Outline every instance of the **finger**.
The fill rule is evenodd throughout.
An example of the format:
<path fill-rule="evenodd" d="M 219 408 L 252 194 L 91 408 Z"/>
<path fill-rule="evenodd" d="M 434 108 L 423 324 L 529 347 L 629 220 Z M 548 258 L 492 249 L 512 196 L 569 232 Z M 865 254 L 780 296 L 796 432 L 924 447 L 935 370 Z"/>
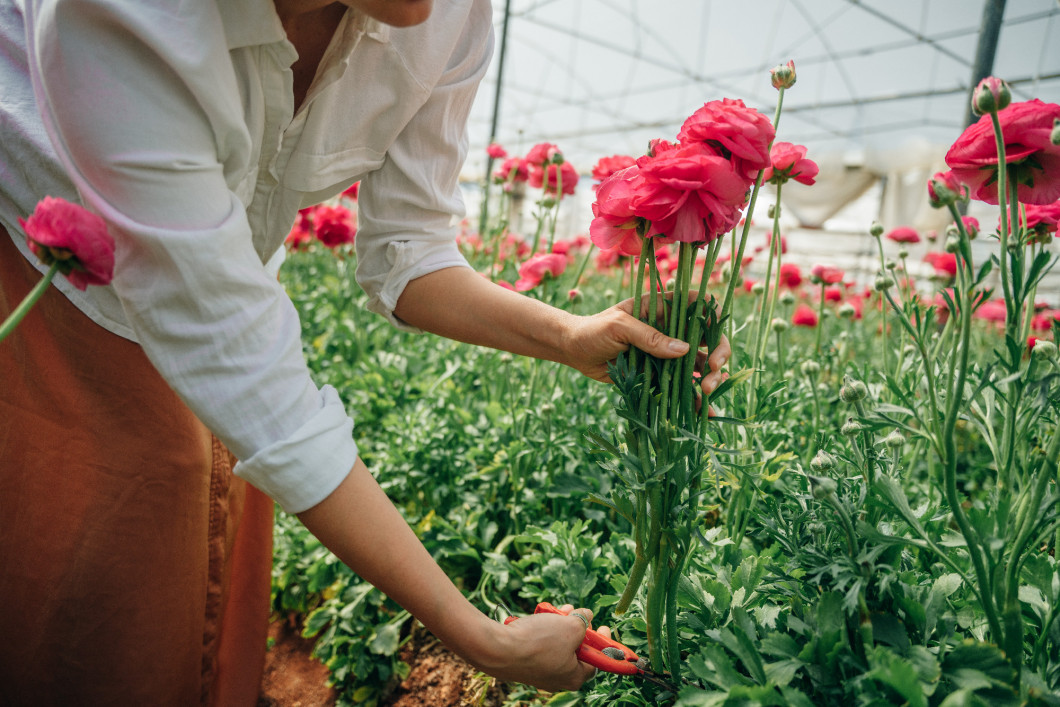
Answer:
<path fill-rule="evenodd" d="M 564 604 L 560 606 L 559 605 L 558 610 L 563 614 L 569 614 L 573 611 L 574 607 L 572 604 Z"/>
<path fill-rule="evenodd" d="M 584 629 L 587 630 L 592 628 L 592 624 L 593 612 L 586 608 L 580 608 L 569 612 L 571 616 L 576 615 L 584 617 L 586 623 L 582 624 Z M 578 619 L 580 623 L 582 619 Z"/>
<path fill-rule="evenodd" d="M 611 638 L 612 634 L 611 629 L 607 626 L 601 626 L 595 629 L 598 633 L 606 638 Z"/>
<path fill-rule="evenodd" d="M 718 371 L 727 363 L 731 356 L 731 347 L 727 337 L 722 336 L 719 341 L 718 345 L 710 353 L 708 360 L 709 367 L 713 371 Z"/>
<path fill-rule="evenodd" d="M 721 371 L 714 371 L 703 377 L 700 383 L 700 385 L 704 395 L 709 396 L 723 381 L 726 375 Z"/>
<path fill-rule="evenodd" d="M 625 319 L 624 341 L 658 358 L 672 359 L 686 354 L 689 347 L 687 343 L 667 336 L 655 328 L 630 316 Z"/>

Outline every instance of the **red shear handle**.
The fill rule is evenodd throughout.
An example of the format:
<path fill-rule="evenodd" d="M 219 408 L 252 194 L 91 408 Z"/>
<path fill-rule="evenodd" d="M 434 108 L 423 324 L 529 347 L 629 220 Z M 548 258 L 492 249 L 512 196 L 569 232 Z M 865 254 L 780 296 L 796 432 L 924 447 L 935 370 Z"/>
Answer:
<path fill-rule="evenodd" d="M 588 628 L 582 643 L 576 651 L 576 656 L 579 660 L 606 672 L 627 675 L 635 675 L 641 672 L 636 663 L 639 658 L 634 652 L 622 644 L 604 636 L 593 629 Z M 537 605 L 534 613 L 552 613 L 562 615 L 568 615 L 546 601 Z M 617 649 L 623 655 L 622 659 L 609 657 L 601 651 L 605 648 Z M 510 615 L 503 623 L 507 624 L 518 618 Z"/>

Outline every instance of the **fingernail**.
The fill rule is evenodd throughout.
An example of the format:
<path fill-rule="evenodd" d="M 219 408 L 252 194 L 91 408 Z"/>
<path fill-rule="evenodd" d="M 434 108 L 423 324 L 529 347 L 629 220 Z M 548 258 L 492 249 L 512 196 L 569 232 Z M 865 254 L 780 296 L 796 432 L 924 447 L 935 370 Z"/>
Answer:
<path fill-rule="evenodd" d="M 676 353 L 685 353 L 688 349 L 688 343 L 677 340 L 671 339 L 668 344 L 668 348 L 671 352 Z"/>

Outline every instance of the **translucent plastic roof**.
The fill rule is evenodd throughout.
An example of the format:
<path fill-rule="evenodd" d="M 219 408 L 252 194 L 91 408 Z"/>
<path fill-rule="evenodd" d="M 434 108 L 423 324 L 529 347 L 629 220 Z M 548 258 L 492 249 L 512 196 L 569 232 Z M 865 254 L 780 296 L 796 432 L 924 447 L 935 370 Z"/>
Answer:
<path fill-rule="evenodd" d="M 944 150 L 964 129 L 968 94 L 984 13 L 984 0 L 746 0 L 511 0 L 496 140 L 514 155 L 543 140 L 557 144 L 578 170 L 586 174 L 600 157 L 617 153 L 641 155 L 651 138 L 673 138 L 685 117 L 708 100 L 737 97 L 772 117 L 778 93 L 769 84 L 769 68 L 794 59 L 798 83 L 786 92 L 778 139 L 808 145 L 811 157 L 829 153 L 855 164 L 923 146 Z M 1057 0 L 1007 0 L 991 74 L 1011 82 L 1015 101 L 1035 98 L 1060 104 L 1060 5 Z M 470 123 L 471 149 L 466 174 L 482 177 L 493 114 L 506 0 L 494 0 L 497 48 L 489 74 L 480 89 Z"/>

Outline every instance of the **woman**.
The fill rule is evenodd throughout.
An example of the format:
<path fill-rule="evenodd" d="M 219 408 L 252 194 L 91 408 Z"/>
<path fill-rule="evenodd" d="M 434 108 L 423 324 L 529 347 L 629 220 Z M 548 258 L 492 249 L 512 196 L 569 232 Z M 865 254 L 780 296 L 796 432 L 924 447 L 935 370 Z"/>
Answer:
<path fill-rule="evenodd" d="M 668 358 L 688 349 L 632 317 L 629 302 L 591 317 L 577 317 L 495 286 L 472 272 L 456 248 L 450 224 L 462 211 L 456 179 L 466 151 L 466 117 L 493 48 L 489 0 L 344 0 L 221 0 L 118 2 L 114 0 L 0 0 L 3 147 L 0 155 L 0 267 L 0 316 L 7 315 L 38 277 L 17 220 L 47 194 L 82 203 L 103 217 L 117 243 L 114 283 L 82 292 L 61 281 L 0 347 L 0 636 L 0 704 L 254 704 L 260 678 L 268 607 L 272 498 L 297 517 L 343 561 L 411 612 L 453 650 L 489 674 L 550 689 L 575 688 L 594 673 L 573 656 L 590 616 L 536 615 L 504 627 L 475 609 L 440 570 L 359 460 L 349 417 L 333 388 L 313 385 L 301 353 L 297 315 L 275 278 L 275 258 L 299 208 L 329 199 L 359 179 L 358 277 L 374 310 L 399 326 L 560 362 L 605 381 L 607 362 L 631 344 Z M 713 352 L 703 389 L 716 387 L 728 349 Z"/>

